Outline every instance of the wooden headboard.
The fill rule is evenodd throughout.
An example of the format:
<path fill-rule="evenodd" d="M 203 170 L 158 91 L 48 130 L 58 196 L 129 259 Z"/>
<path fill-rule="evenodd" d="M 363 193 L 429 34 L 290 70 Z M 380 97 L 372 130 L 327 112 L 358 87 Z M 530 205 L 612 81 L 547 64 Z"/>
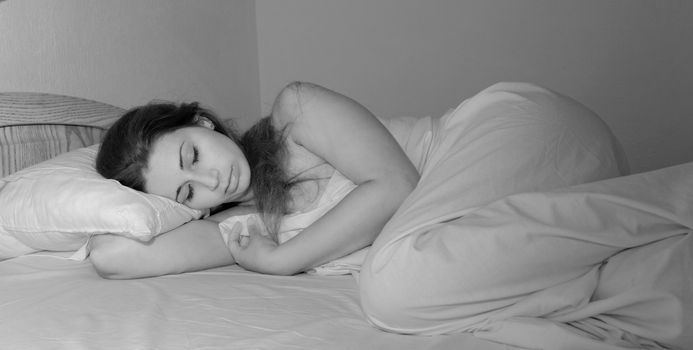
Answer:
<path fill-rule="evenodd" d="M 75 97 L 54 94 L 30 92 L 9 92 L 0 94 L 0 178 L 21 169 L 51 158 L 68 151 L 99 143 L 104 132 L 126 110 L 109 104 Z"/>

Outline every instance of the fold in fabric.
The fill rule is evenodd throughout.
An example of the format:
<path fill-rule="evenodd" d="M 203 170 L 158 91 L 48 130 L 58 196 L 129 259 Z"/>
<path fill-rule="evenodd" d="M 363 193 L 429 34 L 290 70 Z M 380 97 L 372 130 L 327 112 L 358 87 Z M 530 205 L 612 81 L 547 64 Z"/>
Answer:
<path fill-rule="evenodd" d="M 501 343 L 531 348 L 564 349 L 685 348 L 693 343 L 691 314 L 693 310 L 693 245 L 690 234 L 693 223 L 693 163 L 625 177 L 627 165 L 617 140 L 599 117 L 571 99 L 529 84 L 502 82 L 474 96 L 437 122 L 419 184 L 391 219 L 371 247 L 360 273 L 361 300 L 365 315 L 378 328 L 397 333 L 428 335 L 467 332 Z"/>

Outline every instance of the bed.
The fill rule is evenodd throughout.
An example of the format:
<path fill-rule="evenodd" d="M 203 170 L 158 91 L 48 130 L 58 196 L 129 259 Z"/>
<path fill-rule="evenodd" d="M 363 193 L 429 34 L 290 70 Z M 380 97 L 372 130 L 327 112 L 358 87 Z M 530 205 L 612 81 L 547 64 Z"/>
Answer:
<path fill-rule="evenodd" d="M 347 268 L 338 275 L 307 273 L 289 277 L 262 275 L 231 266 L 184 274 L 129 280 L 104 280 L 95 271 L 86 253 L 90 236 L 98 234 L 119 234 L 143 241 L 205 214 L 157 197 L 128 189 L 95 173 L 93 162 L 101 135 L 124 109 L 81 98 L 41 93 L 0 93 L 0 349 L 472 349 L 476 350 L 547 349 L 690 349 L 692 344 L 693 276 L 693 237 L 693 162 L 626 177 L 626 164 L 612 134 L 598 117 L 586 112 L 573 101 L 532 85 L 508 83 L 491 86 L 442 117 L 433 132 L 443 136 L 414 138 L 413 149 L 430 153 L 420 158 L 422 179 L 370 248 L 360 271 Z M 417 300 L 423 319 L 388 318 L 388 305 Z M 420 118 L 411 123 L 387 127 L 414 130 L 431 120 Z M 441 254 L 427 255 L 422 248 L 431 241 Z M 444 335 L 408 335 L 386 332 L 383 328 L 412 332 Z M 427 235 L 430 230 L 451 228 L 450 235 Z M 450 193 L 449 188 L 465 188 L 465 197 Z M 437 314 L 435 327 L 427 321 Z M 590 120 L 570 118 L 577 113 Z M 407 141 L 398 140 L 409 153 Z M 548 124 L 539 114 L 553 119 Z M 437 299 L 426 298 L 430 290 Z M 525 137 L 512 137 L 520 131 Z"/>
<path fill-rule="evenodd" d="M 357 280 L 350 275 L 322 276 L 304 274 L 292 277 L 270 276 L 247 272 L 236 265 L 198 272 L 144 279 L 115 281 L 103 279 L 97 275 L 88 259 L 76 258 L 74 253 L 84 242 L 81 238 L 64 240 L 62 236 L 59 243 L 66 247 L 64 252 L 46 251 L 27 248 L 21 256 L 14 257 L 8 252 L 0 262 L 0 349 L 187 349 L 449 349 L 508 350 L 514 347 L 480 339 L 465 333 L 435 336 L 411 336 L 388 333 L 377 329 L 368 323 L 360 308 Z M 115 106 L 80 98 L 44 93 L 15 92 L 0 94 L 0 177 L 6 177 L 24 168 L 97 143 L 104 131 L 124 110 Z M 70 186 L 65 183 L 55 182 L 44 186 Z M 67 205 L 74 201 L 91 201 L 91 199 L 67 199 Z M 15 244 L 0 239 L 0 247 Z M 20 213 L 12 213 L 6 220 L 15 220 Z M 3 198 L 14 203 L 20 198 Z M 34 216 L 49 215 L 33 212 Z M 58 238 L 51 237 L 53 246 Z M 185 213 L 194 217 L 198 213 Z"/>

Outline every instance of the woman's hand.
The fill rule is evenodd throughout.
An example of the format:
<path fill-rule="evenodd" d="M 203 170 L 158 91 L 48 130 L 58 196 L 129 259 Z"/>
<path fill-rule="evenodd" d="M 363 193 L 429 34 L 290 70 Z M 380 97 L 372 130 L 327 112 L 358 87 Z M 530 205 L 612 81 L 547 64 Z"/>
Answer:
<path fill-rule="evenodd" d="M 282 264 L 279 258 L 279 245 L 267 235 L 261 223 L 255 218 L 248 219 L 248 236 L 241 235 L 242 229 L 240 223 L 236 223 L 229 234 L 227 246 L 237 264 L 248 270 L 266 274 L 285 275 L 289 275 L 295 273 L 292 271 L 285 271 L 281 268 Z"/>

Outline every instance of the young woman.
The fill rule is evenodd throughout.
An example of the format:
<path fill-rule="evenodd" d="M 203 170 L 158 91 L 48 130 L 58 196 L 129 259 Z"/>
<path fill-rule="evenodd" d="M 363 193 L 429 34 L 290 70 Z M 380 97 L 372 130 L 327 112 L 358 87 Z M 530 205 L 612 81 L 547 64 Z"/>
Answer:
<path fill-rule="evenodd" d="M 192 105 L 150 105 L 132 110 L 111 127 L 102 144 L 97 160 L 97 170 L 106 177 L 114 178 L 131 187 L 170 198 L 193 208 L 208 209 L 227 203 L 236 203 L 240 206 L 204 220 L 192 222 L 157 238 L 150 244 L 141 244 L 116 237 L 103 237 L 92 241 L 91 258 L 100 273 L 109 278 L 133 278 L 196 270 L 236 263 L 248 269 L 264 273 L 290 275 L 330 261 L 371 244 L 384 225 L 417 183 L 419 175 L 405 153 L 385 127 L 365 108 L 350 98 L 313 84 L 295 83 L 285 88 L 276 99 L 271 116 L 261 121 L 239 140 L 225 132 L 223 127 L 209 112 Z M 232 247 L 233 256 L 221 239 L 216 221 L 247 209 L 246 204 L 253 203 L 264 215 L 266 225 L 274 231 L 282 215 L 310 206 L 336 169 L 358 186 L 326 215 L 289 242 L 281 245 L 261 235 L 252 235 L 247 245 Z"/>
<path fill-rule="evenodd" d="M 497 341 L 530 347 L 608 348 L 612 345 L 686 344 L 691 325 L 693 278 L 671 278 L 665 283 L 653 283 L 664 271 L 691 265 L 689 235 L 693 220 L 680 214 L 693 212 L 686 200 L 665 201 L 693 186 L 693 180 L 674 171 L 658 175 L 676 186 L 662 190 L 643 179 L 618 178 L 605 185 L 595 181 L 624 175 L 628 168 L 617 141 L 600 118 L 576 101 L 546 89 L 523 83 L 500 83 L 487 88 L 441 117 L 379 119 L 357 102 L 341 94 L 310 83 L 292 83 L 278 95 L 270 115 L 239 138 L 229 134 L 211 113 L 193 104 L 144 106 L 131 110 L 108 131 L 96 160 L 99 173 L 136 189 L 157 194 L 198 209 L 222 208 L 207 219 L 193 221 L 144 243 L 117 236 L 97 235 L 91 241 L 91 261 L 102 276 L 110 278 L 133 278 L 191 271 L 235 263 L 249 270 L 271 274 L 289 275 L 305 271 L 370 246 L 360 274 L 362 305 L 370 323 L 388 331 L 416 334 L 471 332 Z M 225 244 L 218 223 L 248 213 L 259 212 L 263 222 L 243 237 L 235 229 Z M 292 238 L 278 245 L 285 218 L 318 210 L 321 214 Z M 324 200 L 338 177 L 353 184 L 327 207 Z M 670 254 L 681 258 L 633 269 L 643 256 Z M 638 248 L 656 242 L 658 248 L 643 254 Z M 689 247 L 673 253 L 670 247 Z M 657 208 L 670 208 L 670 215 Z"/>

